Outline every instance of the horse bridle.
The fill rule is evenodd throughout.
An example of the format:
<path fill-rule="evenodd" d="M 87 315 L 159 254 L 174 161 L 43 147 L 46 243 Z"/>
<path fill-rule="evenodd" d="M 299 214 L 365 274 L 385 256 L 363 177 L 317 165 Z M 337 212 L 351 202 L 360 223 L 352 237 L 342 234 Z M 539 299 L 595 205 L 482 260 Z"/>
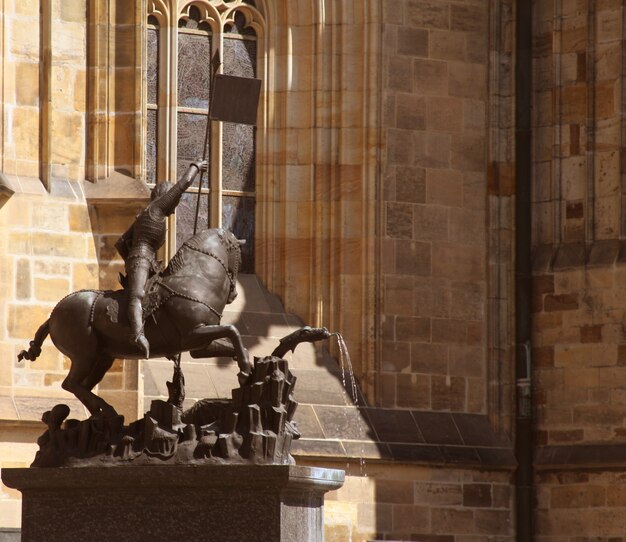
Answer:
<path fill-rule="evenodd" d="M 241 247 L 239 242 L 235 235 L 221 228 L 218 231 L 218 236 L 221 242 L 225 244 L 227 253 L 229 256 L 235 250 L 237 250 L 236 255 L 236 259 L 233 270 L 229 271 L 226 266 L 221 262 L 226 271 L 230 281 L 230 295 L 236 289 L 236 283 L 234 279 L 238 274 L 241 263 Z"/>

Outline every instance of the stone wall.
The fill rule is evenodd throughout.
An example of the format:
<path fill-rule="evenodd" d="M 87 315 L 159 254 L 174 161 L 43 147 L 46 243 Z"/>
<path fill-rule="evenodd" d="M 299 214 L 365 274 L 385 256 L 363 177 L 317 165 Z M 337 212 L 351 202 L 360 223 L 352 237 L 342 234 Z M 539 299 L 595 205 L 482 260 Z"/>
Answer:
<path fill-rule="evenodd" d="M 557 540 L 567 542 L 588 539 L 616 542 L 623 539 L 625 532 L 623 518 L 626 511 L 626 474 L 622 470 L 617 472 L 569 471 L 541 473 L 538 478 L 539 487 L 537 495 L 536 528 L 542 540 Z"/>
<path fill-rule="evenodd" d="M 83 184 L 87 159 L 87 105 L 86 85 L 88 41 L 94 42 L 94 35 L 88 28 L 86 0 L 50 4 L 51 36 L 45 34 L 46 9 L 42 20 L 37 2 L 8 2 L 2 14 L 3 33 L 8 37 L 9 48 L 1 58 L 3 140 L 1 146 L 4 196 L 0 213 L 0 242 L 3 246 L 2 255 L 3 288 L 0 294 L 0 338 L 3 396 L 67 396 L 59 388 L 69 362 L 48 342 L 44 347 L 42 356 L 34 363 L 15 364 L 15 354 L 27 345 L 39 325 L 44 322 L 57 301 L 72 291 L 84 288 L 113 287 L 120 263 L 113 264 L 112 240 L 128 227 L 140 202 L 133 200 L 130 208 L 121 208 L 117 205 L 88 209 L 89 187 Z M 108 389 L 129 389 L 125 386 L 136 386 L 136 371 L 127 377 L 135 382 L 122 383 L 123 366 L 120 362 L 102 384 Z M 110 165 L 116 167 L 127 165 L 127 161 L 119 162 L 114 153 L 109 153 Z M 49 87 L 49 105 L 42 97 L 45 87 Z M 45 58 L 46 47 L 50 49 L 50 59 Z M 132 93 L 133 87 L 127 84 L 127 92 Z M 42 148 L 49 144 L 49 153 Z"/>
<path fill-rule="evenodd" d="M 362 388 L 373 402 L 378 387 L 374 346 L 376 238 L 376 202 L 378 186 L 379 132 L 380 2 L 372 0 L 352 1 L 313 0 L 305 2 L 256 2 L 267 20 L 266 51 L 271 51 L 266 67 L 266 116 L 260 115 L 257 192 L 257 233 L 256 272 L 269 290 L 280 296 L 286 309 L 311 324 L 326 326 L 345 335 Z"/>
<path fill-rule="evenodd" d="M 336 464 L 334 468 L 346 469 L 346 481 L 342 488 L 327 495 L 325 502 L 325 536 L 328 541 L 350 540 L 357 542 L 392 540 L 408 540 L 438 542 L 455 542 L 475 540 L 503 541 L 512 539 L 513 527 L 511 512 L 513 501 L 509 474 L 500 472 L 483 472 L 456 468 L 436 469 L 417 466 L 383 464 L 366 460 L 364 463 Z"/>
<path fill-rule="evenodd" d="M 0 468 L 23 468 L 28 467 L 37 449 L 36 440 L 42 432 L 41 424 L 22 424 L 0 420 Z M 21 524 L 21 493 L 0 484 L 0 529 L 7 528 L 19 528 Z"/>
<path fill-rule="evenodd" d="M 2 253 L 2 268 L 6 275 L 1 300 L 3 320 L 1 327 L 3 355 L 0 361 L 7 388 L 3 389 L 6 395 L 40 396 L 49 388 L 59 388 L 67 369 L 67 362 L 51 343 L 46 344 L 41 355 L 36 362 L 16 362 L 17 353 L 25 348 L 39 326 L 44 323 L 58 300 L 76 289 L 98 287 L 99 280 L 96 249 L 85 204 L 76 200 L 69 202 L 67 198 L 54 198 L 44 193 L 36 195 L 16 194 L 3 207 L 0 216 L 0 238 L 5 247 Z"/>
<path fill-rule="evenodd" d="M 621 284 L 626 276 L 626 268 L 621 265 L 570 269 L 536 276 L 534 281 L 536 306 L 534 317 L 535 342 L 534 359 L 536 383 L 536 403 L 538 419 L 538 444 L 578 444 L 586 442 L 624 442 L 626 435 L 624 386 L 626 382 L 626 349 L 623 336 L 625 301 Z"/>
<path fill-rule="evenodd" d="M 112 254 L 110 238 L 118 238 L 136 213 L 136 203 L 125 210 L 91 208 L 91 216 L 79 183 L 52 180 L 53 197 L 35 180 L 28 182 L 20 181 L 20 186 L 34 187 L 34 193 L 16 193 L 0 208 L 0 259 L 1 281 L 0 308 L 0 468 L 28 466 L 34 457 L 36 439 L 43 431 L 43 424 L 36 424 L 43 413 L 59 401 L 70 405 L 73 418 L 84 418 L 87 414 L 83 406 L 70 394 L 61 389 L 61 384 L 70 367 L 70 360 L 60 353 L 49 340 L 43 346 L 41 356 L 35 361 L 17 361 L 17 354 L 27 346 L 37 329 L 47 318 L 58 301 L 70 292 L 82 289 L 98 289 L 116 287 L 118 271 L 123 268 L 119 258 Z M 98 393 L 129 420 L 136 420 L 141 404 L 139 361 L 117 360 L 98 387 Z M 19 501 L 15 492 L 2 488 L 0 492 L 0 515 L 3 519 L 1 527 L 19 526 Z"/>
<path fill-rule="evenodd" d="M 71 363 L 47 340 L 38 360 L 17 362 L 17 354 L 24 349 L 60 299 L 74 290 L 114 287 L 120 263 L 112 253 L 112 240 L 127 228 L 141 202 L 135 193 L 130 205 L 94 206 L 85 180 L 90 153 L 87 136 L 90 107 L 95 107 L 88 99 L 88 52 L 95 39 L 89 25 L 86 0 L 70 0 L 61 2 L 4 1 L 0 15 L 0 32 L 3 44 L 0 59 L 0 171 L 0 362 L 0 467 L 27 466 L 32 460 L 37 436 L 44 430 L 38 422 L 43 413 L 56 403 L 64 402 L 72 406 L 72 417 L 86 417 L 85 409 L 74 397 L 60 388 Z M 127 418 L 136 419 L 140 402 L 138 365 L 118 360 L 100 385 L 101 396 L 111 400 Z M 102 176 L 109 176 L 114 167 L 130 169 L 135 133 L 127 121 L 124 133 L 118 130 L 114 144 L 126 153 L 106 152 L 100 163 L 107 167 Z M 0 489 L 0 526 L 14 527 L 19 525 L 19 502 L 15 493 L 4 488 Z M 120 89 L 119 96 L 132 94 L 133 86 L 124 83 L 124 94 L 114 72 L 107 75 L 107 85 Z M 124 107 L 118 101 L 107 102 L 107 114 Z M 107 130 L 99 149 L 106 149 L 111 143 Z M 135 51 L 132 42 L 125 49 L 127 55 Z M 115 62 L 116 54 L 110 53 L 105 59 Z"/>
<path fill-rule="evenodd" d="M 380 399 L 385 406 L 486 413 L 486 303 L 487 295 L 486 188 L 489 90 L 488 85 L 489 60 L 488 51 L 489 8 L 485 2 L 385 1 L 383 43 L 384 84 L 382 117 L 384 145 L 382 172 L 384 185 L 381 203 L 381 278 L 380 295 L 382 338 L 380 349 Z"/>
<path fill-rule="evenodd" d="M 366 0 L 256 1 L 267 23 L 258 45 L 268 53 L 259 63 L 264 82 L 258 152 L 257 271 L 263 283 L 308 324 L 325 325 L 345 334 L 359 380 L 371 405 L 379 407 L 392 426 L 389 446 L 400 453 L 360 465 L 352 455 L 343 464 L 335 450 L 346 446 L 322 428 L 318 445 L 334 451 L 323 456 L 302 454 L 302 461 L 350 469 L 345 488 L 327 499 L 328 540 L 412 539 L 451 542 L 510 539 L 513 520 L 510 464 L 500 470 L 471 450 L 444 431 L 431 443 L 414 421 L 410 442 L 398 420 L 413 420 L 416 411 L 442 411 L 489 419 L 510 415 L 510 387 L 503 386 L 509 366 L 510 240 L 508 201 L 511 192 L 510 153 L 510 2 L 463 0 Z M 52 4 L 50 93 L 52 120 L 45 124 L 41 107 L 39 17 L 36 2 L 8 2 L 1 24 L 16 52 L 2 56 L 3 139 L 0 156 L 8 182 L 16 191 L 0 209 L 0 281 L 0 397 L 3 419 L 36 420 L 43 410 L 35 400 L 19 401 L 21 388 L 48 401 L 69 398 L 58 388 L 68 362 L 49 345 L 38 362 L 14 366 L 15 350 L 23 348 L 59 298 L 77 288 L 113 287 L 121 265 L 112 244 L 134 216 L 132 182 L 116 169 L 142 177 L 142 33 L 145 2 L 104 1 L 77 0 Z M 142 395 L 137 364 L 117 362 L 99 390 L 130 418 Z M 19 48 L 32 84 L 21 87 L 19 100 L 13 93 Z M 44 142 L 50 142 L 50 192 L 44 191 L 39 163 Z M 15 494 L 0 493 L 0 503 L 15 521 Z M 14 456 L 3 453 L 0 466 L 17 466 Z M 28 432 L 24 432 L 2 433 L 7 442 Z M 34 28 L 31 34 L 21 31 L 25 23 Z M 493 276 L 504 277 L 495 289 Z"/>
<path fill-rule="evenodd" d="M 45 35 L 39 15 L 39 2 L 6 2 L 2 14 L 3 34 L 6 38 L 7 47 L 2 57 L 2 93 L 4 106 L 1 115 L 4 127 L 2 145 L 2 169 L 5 174 L 36 178 L 40 178 L 40 170 L 45 164 L 40 160 L 44 145 L 50 140 L 55 139 L 46 160 L 56 178 L 77 180 L 84 177 L 85 138 L 75 136 L 85 131 L 86 91 L 86 68 L 85 61 L 87 40 L 85 20 L 86 8 L 85 0 L 71 1 L 57 4 L 51 24 L 51 35 Z M 54 51 L 47 73 L 39 75 L 44 46 L 52 47 Z M 41 114 L 45 106 L 40 99 L 45 86 L 50 105 L 49 115 L 44 119 Z M 52 43 L 44 43 L 48 39 Z"/>
<path fill-rule="evenodd" d="M 553 20 L 553 13 L 541 5 L 536 10 L 537 36 L 535 86 L 535 163 L 533 219 L 535 252 L 534 309 L 534 334 L 539 440 L 543 443 L 624 440 L 623 385 L 626 373 L 623 369 L 623 325 L 625 305 L 622 284 L 624 273 L 620 237 L 622 226 L 621 200 L 620 131 L 623 122 L 619 97 L 622 92 L 622 28 L 616 25 L 622 9 L 619 3 L 602 3 L 589 12 L 581 2 L 563 6 L 562 21 Z"/>
<path fill-rule="evenodd" d="M 619 1 L 536 2 L 534 12 L 533 224 L 534 264 L 533 301 L 533 354 L 536 425 L 536 461 L 541 469 L 537 476 L 537 534 L 546 540 L 574 540 L 583 537 L 611 540 L 623 538 L 623 463 L 610 458 L 626 440 L 625 396 L 626 366 L 624 267 L 624 201 L 622 141 L 624 130 L 624 45 L 624 5 Z M 593 463 L 595 471 L 578 470 Z M 571 469 L 575 458 L 579 459 L 578 469 Z"/>
<path fill-rule="evenodd" d="M 388 423 L 399 420 L 398 410 L 448 411 L 478 414 L 504 428 L 510 428 L 510 328 L 512 255 L 511 251 L 512 137 L 512 4 L 464 1 L 388 1 L 383 2 L 381 137 L 381 190 L 379 194 L 379 263 L 377 279 L 379 330 L 377 345 L 376 403 L 391 410 Z M 350 464 L 346 486 L 326 499 L 327 536 L 332 540 L 426 540 L 444 542 L 467 540 L 511 540 L 514 526 L 511 471 L 461 469 L 450 456 L 441 465 L 418 450 L 412 458 L 424 466 L 376 461 Z"/>

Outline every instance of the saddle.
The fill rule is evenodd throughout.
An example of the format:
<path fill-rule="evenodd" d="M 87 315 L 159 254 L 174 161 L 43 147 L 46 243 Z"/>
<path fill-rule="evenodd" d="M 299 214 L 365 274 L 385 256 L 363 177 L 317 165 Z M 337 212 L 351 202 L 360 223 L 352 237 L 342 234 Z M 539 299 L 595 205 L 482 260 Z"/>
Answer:
<path fill-rule="evenodd" d="M 157 310 L 159 306 L 165 302 L 172 295 L 169 291 L 159 287 L 162 280 L 161 273 L 157 273 L 149 278 L 146 284 L 144 297 L 142 301 L 142 318 L 144 322 L 148 318 Z"/>
<path fill-rule="evenodd" d="M 150 276 L 145 286 L 145 294 L 142 303 L 142 319 L 143 323 L 164 303 L 173 295 L 170 291 L 159 287 L 162 281 L 161 271 Z M 127 314 L 128 310 L 128 296 L 124 295 L 120 300 L 111 297 L 107 299 L 107 303 L 106 312 L 111 322 L 125 325 L 129 325 Z M 119 273 L 118 279 L 121 286 L 125 289 L 127 288 L 127 279 L 126 275 Z"/>

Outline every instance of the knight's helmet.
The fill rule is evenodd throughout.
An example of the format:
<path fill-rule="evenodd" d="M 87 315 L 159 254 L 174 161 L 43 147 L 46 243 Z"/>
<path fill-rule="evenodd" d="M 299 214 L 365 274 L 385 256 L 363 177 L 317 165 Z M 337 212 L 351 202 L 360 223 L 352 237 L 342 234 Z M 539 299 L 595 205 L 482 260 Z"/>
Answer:
<path fill-rule="evenodd" d="M 175 184 L 167 181 L 163 181 L 156 184 L 151 191 L 151 202 L 167 193 Z"/>

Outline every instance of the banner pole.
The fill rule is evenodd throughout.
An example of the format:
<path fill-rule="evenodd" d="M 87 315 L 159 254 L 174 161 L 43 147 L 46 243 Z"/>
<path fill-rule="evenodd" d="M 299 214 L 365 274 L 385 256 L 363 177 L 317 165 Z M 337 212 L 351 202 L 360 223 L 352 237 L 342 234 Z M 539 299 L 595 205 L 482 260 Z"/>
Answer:
<path fill-rule="evenodd" d="M 203 152 L 203 161 L 207 161 L 207 148 L 210 140 L 212 123 L 210 114 L 211 102 L 215 80 L 215 76 L 221 64 L 221 59 L 219 49 L 215 53 L 211 62 L 212 73 L 210 86 L 207 113 L 207 125 L 205 133 Z M 201 172 L 198 187 L 196 207 L 194 222 L 193 234 L 197 234 L 197 228 L 199 212 L 202 185 L 203 183 L 204 172 Z M 209 191 L 211 185 L 210 168 L 207 168 L 207 173 L 208 185 Z M 207 215 L 207 223 L 209 222 L 209 218 Z M 208 207 L 210 210 L 210 200 Z"/>

